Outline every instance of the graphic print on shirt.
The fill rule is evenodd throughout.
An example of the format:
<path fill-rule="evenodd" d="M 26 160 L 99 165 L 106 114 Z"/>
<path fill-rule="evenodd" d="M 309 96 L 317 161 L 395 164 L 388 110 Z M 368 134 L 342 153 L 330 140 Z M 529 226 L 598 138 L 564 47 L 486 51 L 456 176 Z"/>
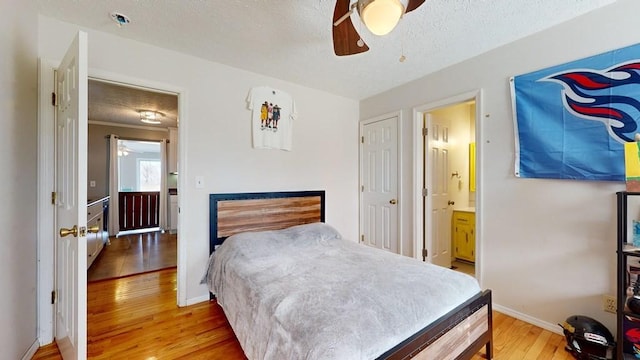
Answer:
<path fill-rule="evenodd" d="M 278 128 L 278 121 L 280 118 L 280 107 L 276 104 L 269 103 L 268 101 L 264 101 L 261 107 L 261 130 L 269 129 L 275 132 Z"/>

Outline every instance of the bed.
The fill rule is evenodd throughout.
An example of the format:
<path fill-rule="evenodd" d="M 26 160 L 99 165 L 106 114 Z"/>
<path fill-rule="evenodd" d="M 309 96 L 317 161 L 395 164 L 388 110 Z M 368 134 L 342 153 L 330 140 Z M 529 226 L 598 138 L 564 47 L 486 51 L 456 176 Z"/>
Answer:
<path fill-rule="evenodd" d="M 224 311 L 248 359 L 469 359 L 484 348 L 486 358 L 492 358 L 492 318 L 490 290 L 481 291 L 475 279 L 463 274 L 346 240 L 325 221 L 325 191 L 287 192 L 210 194 L 210 259 L 204 280 Z"/>

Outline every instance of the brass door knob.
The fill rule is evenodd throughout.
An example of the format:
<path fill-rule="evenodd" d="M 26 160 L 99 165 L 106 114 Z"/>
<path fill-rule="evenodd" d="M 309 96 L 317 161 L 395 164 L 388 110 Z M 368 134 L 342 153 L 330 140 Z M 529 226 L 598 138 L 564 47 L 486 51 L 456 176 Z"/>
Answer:
<path fill-rule="evenodd" d="M 69 235 L 74 235 L 72 236 L 77 237 L 78 235 L 78 229 L 77 225 L 74 225 L 71 229 L 67 228 L 60 228 L 59 233 L 61 237 L 65 237 Z"/>
<path fill-rule="evenodd" d="M 101 230 L 100 229 L 99 225 L 93 225 L 95 226 L 88 227 L 87 232 L 92 233 L 97 233 Z"/>
<path fill-rule="evenodd" d="M 397 200 L 395 199 L 391 199 L 389 202 L 390 204 L 395 205 L 397 202 Z"/>
<path fill-rule="evenodd" d="M 448 205 L 453 205 L 456 203 L 453 201 L 449 200 L 448 203 Z"/>

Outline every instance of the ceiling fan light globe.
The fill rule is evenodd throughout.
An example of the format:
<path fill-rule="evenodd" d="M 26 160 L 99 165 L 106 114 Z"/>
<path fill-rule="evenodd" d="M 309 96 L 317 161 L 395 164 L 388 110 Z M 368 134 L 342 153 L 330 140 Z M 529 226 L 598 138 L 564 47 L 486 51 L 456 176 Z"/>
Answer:
<path fill-rule="evenodd" d="M 398 0 L 374 0 L 372 1 L 364 1 L 359 10 L 361 18 L 365 25 L 373 34 L 381 36 L 387 34 L 393 30 L 398 23 L 405 10 L 405 6 Z"/>

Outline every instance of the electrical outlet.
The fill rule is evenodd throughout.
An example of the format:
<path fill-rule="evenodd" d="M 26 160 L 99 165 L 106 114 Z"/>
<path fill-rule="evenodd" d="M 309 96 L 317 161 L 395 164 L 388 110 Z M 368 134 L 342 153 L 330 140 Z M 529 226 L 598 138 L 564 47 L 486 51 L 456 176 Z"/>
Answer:
<path fill-rule="evenodd" d="M 603 310 L 607 312 L 616 313 L 617 307 L 617 299 L 613 296 L 607 295 L 603 295 Z"/>

